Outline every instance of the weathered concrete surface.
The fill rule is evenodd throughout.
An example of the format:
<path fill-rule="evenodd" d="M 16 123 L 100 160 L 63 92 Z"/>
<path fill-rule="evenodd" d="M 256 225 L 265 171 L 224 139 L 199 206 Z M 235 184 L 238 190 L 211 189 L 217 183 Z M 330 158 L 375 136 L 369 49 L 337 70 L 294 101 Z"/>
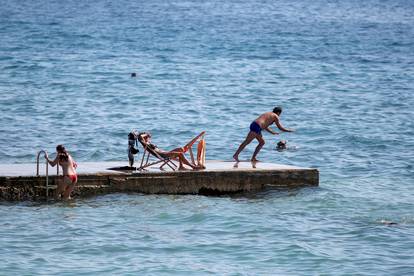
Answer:
<path fill-rule="evenodd" d="M 149 194 L 220 194 L 248 191 L 262 190 L 265 186 L 284 187 L 317 186 L 319 181 L 319 174 L 317 170 L 313 169 L 259 162 L 255 164 L 248 162 L 238 162 L 208 161 L 205 170 L 195 171 L 160 171 L 157 167 L 152 167 L 147 171 L 141 172 L 133 170 L 109 170 L 109 168 L 126 166 L 123 162 L 78 163 L 78 182 L 73 197 L 84 197 L 93 195 L 120 192 L 135 192 Z M 46 193 L 45 185 L 46 181 L 44 164 L 40 169 L 41 176 L 36 176 L 36 164 L 15 164 L 11 165 L 0 165 L 0 200 L 44 200 Z M 53 199 L 55 187 L 62 177 L 56 176 L 56 168 L 49 168 L 49 197 Z"/>

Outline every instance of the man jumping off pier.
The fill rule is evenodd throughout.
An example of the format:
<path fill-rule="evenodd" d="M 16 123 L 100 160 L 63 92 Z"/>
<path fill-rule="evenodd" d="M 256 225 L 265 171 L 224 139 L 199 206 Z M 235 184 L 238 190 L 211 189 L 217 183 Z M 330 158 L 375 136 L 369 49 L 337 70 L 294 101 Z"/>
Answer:
<path fill-rule="evenodd" d="M 255 120 L 251 123 L 250 127 L 250 131 L 244 141 L 239 147 L 233 157 L 235 161 L 239 162 L 238 156 L 242 150 L 256 138 L 259 143 L 257 146 L 251 159 L 254 162 L 259 161 L 255 158 L 265 143 L 265 140 L 263 139 L 261 131 L 264 130 L 274 135 L 280 134 L 268 128 L 271 124 L 275 123 L 278 128 L 282 131 L 287 132 L 292 132 L 295 130 L 284 128 L 281 124 L 279 118 L 282 112 L 282 107 L 275 107 L 272 112 L 267 112 L 261 115 Z"/>

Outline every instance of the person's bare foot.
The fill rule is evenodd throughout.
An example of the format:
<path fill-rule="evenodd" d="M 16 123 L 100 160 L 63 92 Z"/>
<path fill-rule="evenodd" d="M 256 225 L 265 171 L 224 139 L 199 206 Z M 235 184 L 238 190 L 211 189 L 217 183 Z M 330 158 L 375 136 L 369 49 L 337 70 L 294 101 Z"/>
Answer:
<path fill-rule="evenodd" d="M 261 162 L 255 158 L 250 160 L 252 161 L 250 162 Z"/>
<path fill-rule="evenodd" d="M 205 166 L 201 165 L 199 165 L 191 167 L 194 169 L 192 170 L 200 170 L 205 169 Z"/>
<path fill-rule="evenodd" d="M 187 171 L 190 170 L 184 167 L 179 167 L 178 170 L 181 171 Z"/>
<path fill-rule="evenodd" d="M 233 155 L 233 157 L 236 162 L 240 162 L 238 158 L 238 155 Z"/>

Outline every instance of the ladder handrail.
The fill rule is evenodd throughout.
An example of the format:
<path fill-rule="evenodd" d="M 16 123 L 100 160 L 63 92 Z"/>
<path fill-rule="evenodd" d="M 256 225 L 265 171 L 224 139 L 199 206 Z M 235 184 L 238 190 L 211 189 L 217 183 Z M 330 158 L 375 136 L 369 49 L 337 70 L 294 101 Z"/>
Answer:
<path fill-rule="evenodd" d="M 46 154 L 48 153 L 44 150 L 40 150 L 37 155 L 37 167 L 36 176 L 39 176 L 39 164 L 40 154 L 42 153 Z M 46 164 L 48 164 L 47 160 L 46 159 Z M 47 167 L 46 168 L 47 170 Z"/>
<path fill-rule="evenodd" d="M 46 163 L 46 198 L 48 199 L 49 182 L 48 179 L 48 171 L 49 163 L 47 159 L 45 157 Z M 39 171 L 39 164 L 40 154 L 43 153 L 44 153 L 45 156 L 47 153 L 48 152 L 44 150 L 40 150 L 37 155 L 37 167 L 36 176 L 40 176 Z M 57 164 L 57 175 L 59 175 L 59 164 Z"/>
<path fill-rule="evenodd" d="M 46 199 L 48 199 L 48 191 L 49 187 L 48 182 L 48 168 L 49 164 L 46 158 Z M 40 154 L 43 153 L 46 155 L 48 153 L 44 150 L 42 150 L 38 152 L 37 157 L 37 171 L 36 176 L 39 176 L 39 162 Z"/>

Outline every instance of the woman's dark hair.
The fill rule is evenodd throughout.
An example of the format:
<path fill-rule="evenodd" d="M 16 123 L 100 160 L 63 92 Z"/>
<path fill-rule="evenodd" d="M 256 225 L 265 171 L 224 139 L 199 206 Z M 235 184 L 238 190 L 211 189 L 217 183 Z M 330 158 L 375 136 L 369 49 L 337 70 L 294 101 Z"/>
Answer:
<path fill-rule="evenodd" d="M 143 135 L 147 135 L 150 139 L 151 138 L 151 134 L 148 132 L 142 132 L 138 133 L 137 137 L 140 142 L 144 141 L 143 140 Z"/>
<path fill-rule="evenodd" d="M 279 115 L 282 113 L 282 108 L 280 107 L 276 107 L 273 109 L 273 113 L 275 113 Z"/>
<path fill-rule="evenodd" d="M 59 157 L 59 161 L 68 161 L 69 157 L 69 155 L 64 146 L 62 145 L 58 145 L 56 148 L 57 153 Z"/>

